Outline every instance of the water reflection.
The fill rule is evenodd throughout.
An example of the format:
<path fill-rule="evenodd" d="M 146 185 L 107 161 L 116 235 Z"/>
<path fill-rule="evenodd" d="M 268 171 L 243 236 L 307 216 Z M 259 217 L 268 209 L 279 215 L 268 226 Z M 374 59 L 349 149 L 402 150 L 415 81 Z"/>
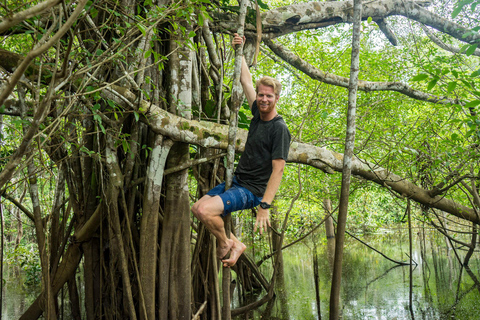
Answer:
<path fill-rule="evenodd" d="M 472 278 L 465 270 L 462 271 L 453 251 L 442 238 L 435 234 L 424 237 L 420 234 L 416 234 L 413 259 L 417 264 L 413 272 L 413 309 L 414 319 L 449 319 L 476 320 L 480 319 L 480 288 L 475 285 L 476 278 Z M 391 320 L 396 319 L 411 319 L 409 308 L 409 267 L 397 266 L 377 253 L 351 238 L 347 236 L 344 259 L 341 300 L 343 319 Z M 317 246 L 319 278 L 318 284 L 321 310 L 317 306 L 313 271 L 314 265 L 314 241 L 310 241 L 291 247 L 283 251 L 284 271 L 284 288 L 276 288 L 276 299 L 256 310 L 234 319 L 328 319 L 331 272 L 325 243 Z M 3 298 L 2 319 L 18 319 L 39 293 L 23 285 L 24 280 L 6 271 Z M 398 261 L 408 261 L 408 238 L 401 234 L 386 233 L 362 238 L 366 242 L 389 257 Z M 473 256 L 469 264 L 473 275 L 480 275 L 480 262 L 477 255 Z M 242 302 L 246 304 L 263 297 L 264 292 L 258 292 Z M 271 264 L 265 262 L 261 268 L 268 274 L 271 270 Z M 233 297 L 235 307 L 239 305 L 239 298 L 236 292 Z M 461 251 L 457 249 L 464 256 L 466 251 Z M 322 236 L 316 242 L 322 242 Z"/>
<path fill-rule="evenodd" d="M 38 288 L 34 287 L 29 287 L 24 285 L 25 280 L 24 277 L 15 272 L 11 269 L 4 269 L 4 276 L 2 310 L 2 319 L 11 320 L 18 319 L 36 298 L 40 292 Z"/>
<path fill-rule="evenodd" d="M 343 319 L 376 319 L 380 320 L 403 319 L 412 319 L 409 309 L 409 266 L 398 266 L 355 240 L 348 238 L 345 247 L 341 298 Z M 413 271 L 413 313 L 415 319 L 480 319 L 480 294 L 472 279 L 464 272 L 459 282 L 460 268 L 458 262 L 451 259 L 451 253 L 443 240 L 431 234 L 420 244 L 420 235 L 416 235 L 413 258 L 417 265 Z M 315 287 L 313 271 L 313 251 L 310 244 L 301 244 L 284 250 L 285 286 L 283 301 L 277 298 L 269 316 L 265 317 L 264 311 L 257 311 L 247 317 L 240 317 L 236 319 L 319 319 L 315 295 Z M 408 252 L 408 238 L 398 234 L 389 233 L 361 238 L 389 257 L 398 261 L 409 261 Z M 326 244 L 318 247 L 318 258 L 321 319 L 328 319 L 328 314 L 331 274 L 326 251 Z M 480 273 L 480 264 L 478 258 L 472 259 L 469 265 L 476 275 Z"/>

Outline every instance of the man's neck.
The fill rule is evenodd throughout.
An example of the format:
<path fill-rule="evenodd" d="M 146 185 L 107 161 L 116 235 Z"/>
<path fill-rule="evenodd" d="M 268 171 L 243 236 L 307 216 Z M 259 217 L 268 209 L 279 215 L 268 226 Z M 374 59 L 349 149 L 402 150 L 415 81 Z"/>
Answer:
<path fill-rule="evenodd" d="M 263 121 L 269 121 L 275 118 L 278 114 L 276 110 L 277 109 L 275 109 L 270 112 L 271 113 L 266 114 L 260 113 L 260 119 Z"/>

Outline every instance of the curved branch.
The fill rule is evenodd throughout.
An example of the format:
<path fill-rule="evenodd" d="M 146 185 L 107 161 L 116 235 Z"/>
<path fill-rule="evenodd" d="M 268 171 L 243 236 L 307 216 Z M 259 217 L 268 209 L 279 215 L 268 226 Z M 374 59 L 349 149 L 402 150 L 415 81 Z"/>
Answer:
<path fill-rule="evenodd" d="M 264 39 L 270 39 L 293 32 L 307 29 L 318 28 L 324 26 L 341 23 L 351 23 L 353 16 L 353 1 L 328 1 L 326 2 L 319 2 L 299 3 L 274 9 L 267 12 L 262 15 L 264 31 Z M 382 0 L 381 1 L 370 1 L 363 4 L 362 11 L 362 20 L 367 20 L 370 16 L 374 21 L 384 19 L 389 16 L 400 15 L 412 20 L 417 21 L 436 29 L 441 32 L 445 33 L 463 42 L 472 44 L 480 42 L 480 34 L 476 32 L 472 32 L 463 26 L 448 20 L 421 7 L 430 3 L 425 1 Z"/>
<path fill-rule="evenodd" d="M 461 52 L 460 48 L 449 45 L 445 43 L 435 36 L 432 31 L 429 30 L 425 25 L 421 24 L 420 25 L 420 26 L 424 31 L 431 41 L 444 50 L 454 53 L 466 54 L 463 52 Z M 476 49 L 473 53 L 473 55 L 478 56 L 480 57 L 480 49 Z"/>
<path fill-rule="evenodd" d="M 4 32 L 10 28 L 27 19 L 40 14 L 48 10 L 59 3 L 63 0 L 47 0 L 18 13 L 14 14 L 15 15 L 5 17 L 0 23 L 0 33 Z"/>
<path fill-rule="evenodd" d="M 211 122 L 190 120 L 174 115 L 143 99 L 140 103 L 140 111 L 146 117 L 142 120 L 155 132 L 167 136 L 174 140 L 197 145 L 208 148 L 227 149 L 228 141 L 228 126 Z M 354 157 L 352 161 L 352 174 L 388 188 L 403 196 L 425 205 L 442 210 L 465 220 L 480 224 L 480 218 L 473 209 L 442 196 L 431 197 L 426 190 L 383 168 Z M 288 162 L 307 164 L 328 173 L 343 172 L 343 154 L 338 153 L 327 149 L 295 141 L 291 143 Z M 239 153 L 243 152 L 247 138 L 247 130 L 239 129 L 234 149 Z M 122 94 L 125 100 L 135 101 L 136 97 L 132 92 L 124 88 L 112 86 L 118 94 Z M 114 101 L 123 107 L 129 107 L 123 99 L 118 98 Z M 106 89 L 102 94 L 109 93 Z M 115 98 L 111 94 L 109 98 Z"/>
<path fill-rule="evenodd" d="M 49 39 L 43 44 L 29 52 L 16 69 L 9 80 L 7 86 L 0 93 L 0 106 L 6 100 L 13 90 L 16 84 L 27 69 L 32 61 L 38 56 L 45 52 L 57 42 L 70 28 L 77 19 L 86 4 L 87 0 L 79 0 L 75 10 L 63 26 L 59 29 L 57 33 Z"/>
<path fill-rule="evenodd" d="M 284 47 L 269 40 L 263 40 L 267 45 L 275 54 L 294 67 L 308 75 L 313 79 L 326 83 L 346 88 L 348 88 L 349 78 L 339 76 L 332 74 L 326 73 L 316 68 Z M 360 80 L 358 82 L 358 90 L 367 91 L 395 91 L 418 100 L 442 104 L 463 104 L 457 99 L 452 99 L 445 97 L 440 97 L 423 92 L 412 88 L 408 85 L 400 82 L 375 82 Z"/>
<path fill-rule="evenodd" d="M 381 19 L 375 20 L 375 21 L 379 28 L 393 46 L 397 46 L 398 45 L 398 41 L 395 35 L 383 18 Z"/>
<path fill-rule="evenodd" d="M 20 202 L 15 199 L 10 195 L 5 192 L 5 190 L 2 190 L 0 193 L 1 196 L 8 200 L 23 212 L 32 222 L 34 221 L 34 217 L 32 212 L 31 212 L 24 206 Z"/>

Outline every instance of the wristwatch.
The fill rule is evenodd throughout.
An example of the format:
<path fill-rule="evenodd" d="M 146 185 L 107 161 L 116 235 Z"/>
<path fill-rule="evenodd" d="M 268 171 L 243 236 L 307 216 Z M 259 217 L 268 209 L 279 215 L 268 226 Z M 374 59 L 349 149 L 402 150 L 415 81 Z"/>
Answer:
<path fill-rule="evenodd" d="M 271 208 L 271 204 L 269 204 L 265 202 L 260 202 L 260 207 L 264 209 L 268 209 Z"/>

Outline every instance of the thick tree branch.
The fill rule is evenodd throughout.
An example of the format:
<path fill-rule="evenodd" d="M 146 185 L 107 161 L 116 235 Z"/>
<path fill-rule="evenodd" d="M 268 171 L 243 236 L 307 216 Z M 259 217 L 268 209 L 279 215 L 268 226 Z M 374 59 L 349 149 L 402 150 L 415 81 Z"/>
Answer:
<path fill-rule="evenodd" d="M 325 2 L 319 2 L 299 3 L 274 9 L 267 12 L 262 15 L 264 39 L 271 39 L 286 34 L 302 30 L 323 27 L 329 25 L 341 23 L 351 23 L 353 15 L 353 1 L 329 1 Z M 381 1 L 370 1 L 363 4 L 362 11 L 362 20 L 367 20 L 370 16 L 374 21 L 397 15 L 403 16 L 409 19 L 414 20 L 429 26 L 449 35 L 463 42 L 472 44 L 480 42 L 480 34 L 476 32 L 470 34 L 470 30 L 461 25 L 457 24 L 431 12 L 420 6 L 430 3 L 426 1 L 383 0 Z"/>
<path fill-rule="evenodd" d="M 5 190 L 1 190 L 0 193 L 1 196 L 8 200 L 24 213 L 32 222 L 34 221 L 34 217 L 32 212 L 29 211 L 26 207 L 22 205 L 22 203 L 18 201 L 9 194 L 7 194 Z"/>
<path fill-rule="evenodd" d="M 398 45 L 398 41 L 395 35 L 392 30 L 391 30 L 387 24 L 384 19 L 379 19 L 375 21 L 379 28 L 384 34 L 389 41 L 393 46 L 397 46 Z"/>
<path fill-rule="evenodd" d="M 208 148 L 227 149 L 228 141 L 228 126 L 211 122 L 190 120 L 171 114 L 157 106 L 143 100 L 140 104 L 141 111 L 146 115 L 144 120 L 154 132 L 167 136 L 174 140 L 197 145 Z M 430 197 L 428 191 L 383 168 L 354 157 L 352 161 L 352 174 L 391 189 L 397 193 L 425 205 L 442 210 L 460 218 L 480 224 L 480 218 L 473 209 L 441 196 Z M 306 164 L 329 173 L 342 171 L 343 154 L 326 149 L 299 142 L 292 142 L 290 149 L 288 160 L 290 162 Z M 246 130 L 239 129 L 235 143 L 235 150 L 240 153 L 244 150 L 247 134 Z M 135 101 L 135 95 L 125 88 L 114 87 L 115 91 L 131 101 Z M 123 99 L 118 98 L 115 102 L 122 106 L 128 107 Z"/>

